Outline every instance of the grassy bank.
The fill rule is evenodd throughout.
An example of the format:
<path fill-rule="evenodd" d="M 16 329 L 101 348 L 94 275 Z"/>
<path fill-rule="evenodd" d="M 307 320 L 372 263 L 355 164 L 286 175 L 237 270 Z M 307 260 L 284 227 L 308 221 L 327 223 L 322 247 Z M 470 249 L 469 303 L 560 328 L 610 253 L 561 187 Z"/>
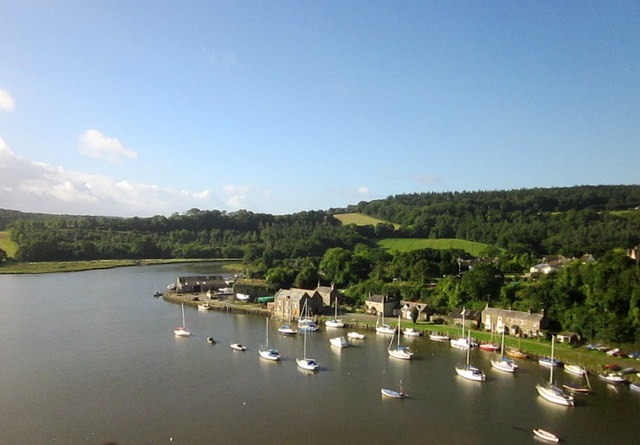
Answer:
<path fill-rule="evenodd" d="M 46 273 L 69 272 L 90 270 L 105 269 L 130 266 L 141 266 L 157 264 L 186 263 L 217 261 L 241 261 L 236 259 L 228 259 L 155 259 L 133 260 L 111 260 L 77 261 L 45 262 L 37 262 L 7 263 L 0 266 L 0 274 L 35 274 Z M 230 267 L 230 273 L 236 268 Z"/>
<path fill-rule="evenodd" d="M 379 240 L 378 244 L 381 248 L 392 251 L 406 252 L 414 250 L 424 249 L 428 248 L 441 250 L 446 249 L 460 249 L 475 256 L 481 256 L 482 252 L 490 245 L 482 243 L 474 242 L 458 239 L 437 239 L 415 238 L 389 238 Z"/>

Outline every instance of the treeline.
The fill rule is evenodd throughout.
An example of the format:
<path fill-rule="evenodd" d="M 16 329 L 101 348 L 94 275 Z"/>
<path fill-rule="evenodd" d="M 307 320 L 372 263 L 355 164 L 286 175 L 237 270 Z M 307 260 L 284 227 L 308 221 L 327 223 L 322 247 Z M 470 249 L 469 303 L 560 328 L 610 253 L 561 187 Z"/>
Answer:
<path fill-rule="evenodd" d="M 566 188 L 529 189 L 506 191 L 431 193 L 398 195 L 379 200 L 364 202 L 348 207 L 345 211 L 365 213 L 370 216 L 400 224 L 403 228 L 394 232 L 395 237 L 456 238 L 485 243 L 517 253 L 530 253 L 537 256 L 551 253 L 575 256 L 585 252 L 601 255 L 611 249 L 623 246 L 630 247 L 640 243 L 640 211 L 636 210 L 640 202 L 640 186 L 582 186 Z"/>
<path fill-rule="evenodd" d="M 150 218 L 129 218 L 56 216 L 49 219 L 17 219 L 9 225 L 12 238 L 19 246 L 16 260 L 22 261 L 51 261 L 74 260 L 163 258 L 245 258 L 250 262 L 260 258 L 267 266 L 277 259 L 322 255 L 326 249 L 339 246 L 352 248 L 357 242 L 365 241 L 356 228 L 341 226 L 339 221 L 324 212 L 303 212 L 291 215 L 278 216 L 241 211 L 231 213 L 193 209 L 183 214 L 174 214 L 169 217 L 157 216 Z"/>

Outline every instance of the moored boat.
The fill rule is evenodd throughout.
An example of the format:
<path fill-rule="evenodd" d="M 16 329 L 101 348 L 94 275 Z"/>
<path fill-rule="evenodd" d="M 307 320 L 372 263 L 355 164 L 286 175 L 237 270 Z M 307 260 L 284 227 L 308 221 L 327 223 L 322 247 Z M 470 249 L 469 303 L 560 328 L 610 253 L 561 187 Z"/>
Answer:
<path fill-rule="evenodd" d="M 230 348 L 236 351 L 244 351 L 246 350 L 246 346 L 243 345 L 238 343 L 232 343 L 234 344 L 230 344 Z"/>
<path fill-rule="evenodd" d="M 450 340 L 450 337 L 447 335 L 441 333 L 435 332 L 434 333 L 430 333 L 429 336 L 430 340 L 436 341 L 447 342 Z"/>
<path fill-rule="evenodd" d="M 293 335 L 297 334 L 297 330 L 295 329 L 289 325 L 282 325 L 279 329 L 278 327 L 278 332 L 279 332 L 285 335 Z"/>
<path fill-rule="evenodd" d="M 514 347 L 508 347 L 506 351 L 506 355 L 510 357 L 517 358 L 528 358 L 527 354 L 522 351 L 518 348 Z"/>
<path fill-rule="evenodd" d="M 348 347 L 349 345 L 345 337 L 344 336 L 340 336 L 340 337 L 331 338 L 329 343 L 333 346 L 341 348 Z"/>
<path fill-rule="evenodd" d="M 269 332 L 268 325 L 268 317 L 266 320 L 266 328 L 265 343 L 258 351 L 260 357 L 266 360 L 274 361 L 278 361 L 280 358 L 280 354 L 278 350 L 273 348 L 269 347 L 268 332 Z"/>
<path fill-rule="evenodd" d="M 486 379 L 484 372 L 478 368 L 474 366 L 470 365 L 470 348 L 467 348 L 466 365 L 462 366 L 456 366 L 455 369 L 457 374 L 462 377 L 473 381 L 484 382 Z"/>
<path fill-rule="evenodd" d="M 501 348 L 502 354 L 499 358 L 491 360 L 491 365 L 496 369 L 505 372 L 513 373 L 518 369 L 518 365 L 510 358 L 509 358 L 504 355 L 505 347 L 504 348 L 505 342 L 505 334 L 503 329 L 501 343 Z"/>
<path fill-rule="evenodd" d="M 583 376 L 586 375 L 586 370 L 580 366 L 579 365 L 569 364 L 565 364 L 564 367 L 565 372 L 575 375 L 579 376 Z"/>
<path fill-rule="evenodd" d="M 483 344 L 479 344 L 478 348 L 481 350 L 485 351 L 494 352 L 498 350 L 499 349 L 498 345 L 497 345 L 493 343 L 481 343 Z"/>
<path fill-rule="evenodd" d="M 532 430 L 534 434 L 538 437 L 547 441 L 553 442 L 557 442 L 556 443 L 560 441 L 559 437 L 552 433 L 542 429 L 538 428 Z"/>
<path fill-rule="evenodd" d="M 365 338 L 365 335 L 357 332 L 349 332 L 346 336 L 350 339 L 354 339 L 361 340 Z"/>
<path fill-rule="evenodd" d="M 182 302 L 181 306 L 182 320 L 182 324 L 180 327 L 176 327 L 174 330 L 174 335 L 178 337 L 187 337 L 191 336 L 191 331 L 187 328 L 186 324 L 184 308 L 184 304 Z"/>
<path fill-rule="evenodd" d="M 563 389 L 557 386 L 553 382 L 553 371 L 554 367 L 550 365 L 550 376 L 548 382 L 541 383 L 536 385 L 536 389 L 539 395 L 546 400 L 556 404 L 568 406 L 573 406 L 575 400 L 573 396 L 564 392 Z M 554 355 L 555 336 L 552 336 L 551 355 L 551 361 L 553 361 Z"/>
<path fill-rule="evenodd" d="M 621 374 L 617 372 L 603 372 L 598 375 L 598 378 L 608 383 L 619 384 L 624 384 L 628 382 L 626 378 Z"/>
<path fill-rule="evenodd" d="M 398 317 L 397 334 L 395 333 L 391 340 L 388 348 L 388 352 L 389 356 L 399 359 L 408 360 L 412 359 L 414 355 L 410 348 L 400 345 L 400 317 Z M 397 345 L 394 347 L 392 346 L 393 340 L 397 335 Z"/>
<path fill-rule="evenodd" d="M 423 335 L 422 331 L 412 328 L 406 328 L 402 330 L 402 334 L 406 336 L 413 337 L 418 337 Z"/>
<path fill-rule="evenodd" d="M 406 395 L 403 391 L 402 380 L 400 380 L 400 389 L 399 391 L 391 390 L 393 389 L 382 388 L 381 391 L 382 396 L 390 398 L 401 399 L 405 397 L 406 397 Z"/>

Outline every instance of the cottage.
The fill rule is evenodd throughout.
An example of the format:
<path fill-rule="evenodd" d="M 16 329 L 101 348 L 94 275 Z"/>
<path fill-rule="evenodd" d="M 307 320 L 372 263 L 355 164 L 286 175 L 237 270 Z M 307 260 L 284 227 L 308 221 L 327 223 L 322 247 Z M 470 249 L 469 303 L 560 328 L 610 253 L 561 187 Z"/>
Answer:
<path fill-rule="evenodd" d="M 401 301 L 400 304 L 401 305 L 400 312 L 402 318 L 408 320 L 412 320 L 412 313 L 414 306 L 418 311 L 418 320 L 427 321 L 431 311 L 429 307 L 426 303 L 422 303 L 405 301 Z"/>
<path fill-rule="evenodd" d="M 581 339 L 580 335 L 574 332 L 564 331 L 557 334 L 556 338 L 559 343 L 567 343 L 573 345 L 577 344 L 579 343 Z"/>
<path fill-rule="evenodd" d="M 322 299 L 325 306 L 330 306 L 334 305 L 336 298 L 339 302 L 344 298 L 340 291 L 337 290 L 333 284 L 331 286 L 322 286 L 318 285 L 318 287 L 314 290 L 319 293 Z"/>
<path fill-rule="evenodd" d="M 541 329 L 546 327 L 546 320 L 544 315 L 544 311 L 541 313 L 535 313 L 505 309 L 491 308 L 487 306 L 482 312 L 482 318 L 484 325 L 484 329 L 490 331 L 503 332 L 514 335 L 524 335 L 530 337 L 536 337 L 541 335 Z"/>
<path fill-rule="evenodd" d="M 458 308 L 454 308 L 451 312 L 449 317 L 453 322 L 453 324 L 461 326 L 464 319 L 465 326 L 474 329 L 478 327 L 481 321 L 481 311 L 476 310 L 462 309 Z"/>
<path fill-rule="evenodd" d="M 296 319 L 300 317 L 305 306 L 305 303 L 310 315 L 314 315 L 318 313 L 323 304 L 322 298 L 318 292 L 314 290 L 310 290 L 295 288 L 289 289 L 280 289 L 276 294 L 274 298 L 273 312 L 276 317 L 284 319 Z"/>
<path fill-rule="evenodd" d="M 199 293 L 206 292 L 210 290 L 216 291 L 227 286 L 225 280 L 222 276 L 214 275 L 206 275 L 202 276 L 195 276 L 177 277 L 175 288 L 177 292 L 186 293 Z"/>
<path fill-rule="evenodd" d="M 391 316 L 395 315 L 394 310 L 398 304 L 397 300 L 390 298 L 387 294 L 386 296 L 380 295 L 370 295 L 368 299 L 365 302 L 366 310 L 368 314 L 374 315 L 383 314 L 383 316 Z"/>

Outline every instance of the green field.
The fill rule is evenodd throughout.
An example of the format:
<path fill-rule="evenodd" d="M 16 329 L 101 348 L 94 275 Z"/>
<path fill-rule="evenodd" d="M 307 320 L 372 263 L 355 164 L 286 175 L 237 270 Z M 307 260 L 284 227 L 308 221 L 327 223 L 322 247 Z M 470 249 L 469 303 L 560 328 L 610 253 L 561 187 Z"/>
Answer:
<path fill-rule="evenodd" d="M 409 251 L 429 248 L 442 250 L 449 249 L 460 249 L 474 256 L 481 256 L 481 253 L 491 245 L 457 239 L 446 239 L 400 238 L 388 238 L 377 241 L 379 246 L 387 250 L 405 252 Z"/>
<path fill-rule="evenodd" d="M 9 258 L 14 258 L 17 252 L 18 247 L 10 238 L 10 233 L 7 231 L 0 231 L 0 249 L 4 250 Z"/>
<path fill-rule="evenodd" d="M 359 226 L 370 225 L 374 226 L 380 223 L 392 224 L 396 229 L 400 227 L 400 225 L 392 223 L 363 214 L 359 213 L 345 213 L 343 214 L 334 214 L 333 216 L 337 219 L 341 221 L 343 225 L 351 224 L 355 224 Z"/>

